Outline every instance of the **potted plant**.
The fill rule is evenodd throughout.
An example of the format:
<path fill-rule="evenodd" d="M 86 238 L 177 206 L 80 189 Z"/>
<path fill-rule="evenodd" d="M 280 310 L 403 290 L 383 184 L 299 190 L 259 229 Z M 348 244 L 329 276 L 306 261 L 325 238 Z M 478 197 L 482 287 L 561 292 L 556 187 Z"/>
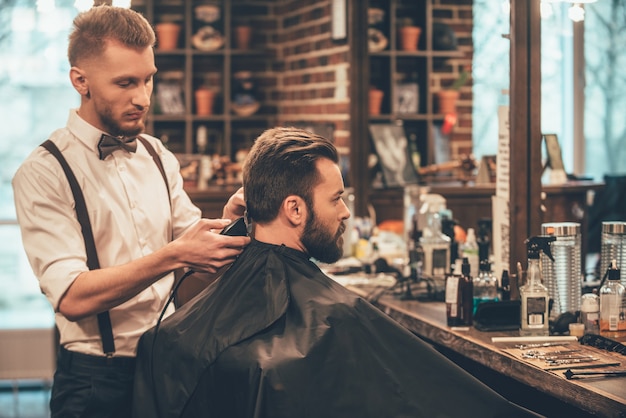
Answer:
<path fill-rule="evenodd" d="M 450 87 L 437 92 L 439 104 L 439 113 L 446 114 L 456 113 L 456 104 L 460 95 L 460 89 L 467 81 L 469 77 L 469 72 L 467 68 L 463 68 L 459 76 Z"/>
<path fill-rule="evenodd" d="M 415 25 L 411 18 L 403 18 L 398 20 L 398 36 L 400 48 L 405 51 L 416 51 L 418 47 L 419 39 L 421 32 L 421 28 Z"/>

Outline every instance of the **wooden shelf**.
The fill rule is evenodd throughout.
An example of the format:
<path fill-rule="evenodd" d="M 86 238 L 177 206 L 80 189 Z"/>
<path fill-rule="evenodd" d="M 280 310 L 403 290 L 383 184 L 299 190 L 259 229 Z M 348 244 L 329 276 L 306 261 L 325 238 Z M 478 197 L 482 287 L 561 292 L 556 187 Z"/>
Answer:
<path fill-rule="evenodd" d="M 403 126 L 409 142 L 414 141 L 408 147 L 419 152 L 422 166 L 434 163 L 434 141 L 433 125 L 442 125 L 445 116 L 439 112 L 435 97 L 439 82 L 433 81 L 441 63 L 454 58 L 464 58 L 464 52 L 456 50 L 435 50 L 433 46 L 433 25 L 436 18 L 433 12 L 433 0 L 425 0 L 417 2 L 406 0 L 369 0 L 369 7 L 376 7 L 384 10 L 384 18 L 381 22 L 373 24 L 375 28 L 381 31 L 389 40 L 385 49 L 381 51 L 367 51 L 367 65 L 369 69 L 369 86 L 374 86 L 384 92 L 380 115 L 370 115 L 364 123 L 371 124 L 389 123 Z M 399 47 L 397 28 L 400 20 L 411 18 L 415 25 L 421 28 L 417 50 L 404 50 Z M 397 108 L 400 95 L 400 88 L 403 83 L 417 83 L 417 111 L 413 113 L 399 112 L 393 111 Z"/>
<path fill-rule="evenodd" d="M 159 71 L 155 77 L 151 114 L 148 119 L 147 131 L 155 136 L 163 139 L 174 153 L 197 154 L 196 135 L 199 126 L 204 125 L 209 131 L 209 141 L 205 153 L 212 154 L 217 152 L 233 159 L 238 149 L 248 147 L 255 137 L 275 122 L 276 116 L 271 108 L 263 108 L 263 91 L 256 90 L 256 99 L 262 103 L 258 112 L 248 117 L 240 116 L 231 111 L 233 104 L 235 88 L 234 73 L 241 71 L 250 72 L 255 83 L 255 76 L 270 66 L 265 64 L 275 55 L 264 43 L 262 36 L 257 36 L 249 49 L 239 49 L 233 44 L 231 30 L 239 20 L 245 19 L 254 24 L 254 19 L 264 17 L 265 8 L 250 0 L 226 0 L 206 2 L 202 0 L 179 2 L 167 0 L 144 0 L 132 6 L 154 25 L 165 19 L 174 19 L 182 25 L 178 48 L 170 50 L 159 49 L 158 42 L 155 51 L 155 61 Z M 180 76 L 176 80 L 181 90 L 180 100 L 184 106 L 184 114 L 167 114 L 160 107 L 158 101 L 159 87 L 164 84 L 163 76 L 175 72 Z M 203 26 L 211 26 L 221 33 L 224 43 L 220 48 L 208 51 L 198 49 L 193 46 L 192 37 Z M 201 86 L 206 86 L 216 91 L 212 115 L 196 115 L 194 91 Z M 196 7 L 210 4 L 219 7 L 219 17 L 214 23 L 197 20 Z"/>

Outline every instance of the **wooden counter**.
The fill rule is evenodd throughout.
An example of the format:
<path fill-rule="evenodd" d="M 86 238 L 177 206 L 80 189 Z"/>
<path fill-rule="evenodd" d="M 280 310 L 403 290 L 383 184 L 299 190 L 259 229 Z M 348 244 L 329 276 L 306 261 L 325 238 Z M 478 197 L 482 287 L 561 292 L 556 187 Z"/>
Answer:
<path fill-rule="evenodd" d="M 567 380 L 563 374 L 564 370 L 554 371 L 547 371 L 522 361 L 503 351 L 491 342 L 492 336 L 519 336 L 519 331 L 481 332 L 472 327 L 467 331 L 451 329 L 446 323 L 444 302 L 401 301 L 392 295 L 384 295 L 372 303 L 402 325 L 417 335 L 443 349 L 444 354 L 449 351 L 478 364 L 493 372 L 513 379 L 524 386 L 535 389 L 573 408 L 573 412 L 568 410 L 566 414 L 548 414 L 548 416 L 579 417 L 587 416 L 610 417 L 626 417 L 626 377 L 592 378 Z M 623 365 L 619 369 L 626 369 L 626 356 L 598 350 L 613 357 Z M 370 291 L 362 287 L 348 286 L 353 291 L 366 299 Z M 517 401 L 507 396 L 512 401 Z M 521 402 L 516 403 L 526 406 Z"/>
<path fill-rule="evenodd" d="M 491 199 L 495 194 L 495 185 L 476 185 L 470 184 L 465 186 L 454 183 L 434 183 L 428 186 L 429 192 L 439 194 L 446 198 L 446 205 L 452 212 L 454 217 L 464 228 L 471 227 L 476 228 L 478 219 L 486 217 L 491 219 Z M 598 191 L 604 186 L 602 182 L 584 181 L 573 181 L 560 185 L 543 185 L 542 190 L 545 195 L 542 200 L 543 204 L 543 218 L 540 222 L 580 222 L 585 218 L 588 206 L 587 193 Z M 403 219 L 403 189 L 399 188 L 372 190 L 371 201 L 377 215 L 378 222 L 390 219 Z"/>

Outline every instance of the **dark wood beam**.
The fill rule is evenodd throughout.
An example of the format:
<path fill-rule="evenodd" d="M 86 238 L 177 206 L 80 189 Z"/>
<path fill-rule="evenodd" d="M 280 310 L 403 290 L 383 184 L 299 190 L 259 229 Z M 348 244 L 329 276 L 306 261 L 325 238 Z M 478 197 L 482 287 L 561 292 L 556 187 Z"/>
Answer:
<path fill-rule="evenodd" d="M 511 13 L 510 92 L 510 246 L 509 250 L 511 271 L 515 271 L 514 266 L 520 260 L 525 267 L 526 254 L 525 239 L 541 232 L 541 151 L 542 141 L 540 120 L 541 114 L 541 35 L 540 1 L 511 0 Z"/>
<path fill-rule="evenodd" d="M 350 59 L 350 79 L 349 96 L 352 103 L 350 107 L 350 141 L 352 145 L 350 151 L 350 184 L 354 189 L 355 203 L 353 216 L 368 216 L 368 206 L 370 191 L 370 176 L 367 163 L 370 152 L 370 145 L 368 129 L 368 124 L 362 122 L 368 120 L 368 96 L 370 72 L 369 65 L 368 42 L 366 41 L 368 20 L 367 11 L 369 2 L 365 0 L 348 0 L 348 36 Z M 354 146 L 357 142 L 359 146 Z"/>

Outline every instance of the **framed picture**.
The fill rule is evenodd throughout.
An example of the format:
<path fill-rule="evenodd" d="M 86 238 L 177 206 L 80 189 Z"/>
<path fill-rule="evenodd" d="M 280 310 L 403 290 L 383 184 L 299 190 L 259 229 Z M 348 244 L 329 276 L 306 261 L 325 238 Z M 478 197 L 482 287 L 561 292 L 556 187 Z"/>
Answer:
<path fill-rule="evenodd" d="M 564 170 L 564 164 L 562 158 L 562 154 L 557 135 L 555 134 L 545 134 L 543 135 L 545 142 L 547 155 L 547 159 L 544 168 L 549 167 L 553 170 Z"/>
<path fill-rule="evenodd" d="M 391 124 L 370 124 L 370 131 L 375 150 L 378 156 L 385 186 L 390 187 L 394 187 L 403 186 L 407 184 L 413 184 L 418 182 L 418 177 L 410 157 L 410 152 L 408 140 L 404 131 L 403 127 Z"/>
<path fill-rule="evenodd" d="M 185 113 L 185 108 L 182 85 L 177 82 L 167 81 L 164 80 L 156 83 L 156 103 L 161 114 L 169 115 L 172 114 L 176 115 Z"/>
<path fill-rule="evenodd" d="M 496 170 L 497 166 L 496 155 L 483 155 L 481 159 L 476 177 L 476 184 L 484 184 L 495 183 L 496 179 Z"/>
<path fill-rule="evenodd" d="M 393 102 L 392 107 L 393 113 L 402 113 L 407 114 L 414 113 L 418 113 L 419 105 L 419 91 L 417 83 L 403 83 L 395 86 L 393 93 Z"/>

